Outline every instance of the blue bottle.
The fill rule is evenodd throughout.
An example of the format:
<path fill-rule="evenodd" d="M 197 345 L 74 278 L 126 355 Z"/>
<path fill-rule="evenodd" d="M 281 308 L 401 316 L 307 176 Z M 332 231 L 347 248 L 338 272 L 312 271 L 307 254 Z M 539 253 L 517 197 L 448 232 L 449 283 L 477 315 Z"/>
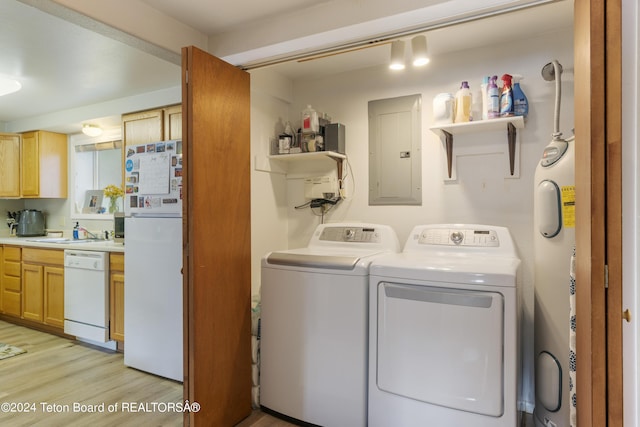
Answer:
<path fill-rule="evenodd" d="M 526 96 L 522 90 L 520 86 L 520 81 L 523 77 L 520 75 L 515 74 L 513 77 L 513 88 L 512 86 L 514 105 L 514 114 L 517 116 L 522 116 L 526 117 L 528 113 L 528 101 Z"/>

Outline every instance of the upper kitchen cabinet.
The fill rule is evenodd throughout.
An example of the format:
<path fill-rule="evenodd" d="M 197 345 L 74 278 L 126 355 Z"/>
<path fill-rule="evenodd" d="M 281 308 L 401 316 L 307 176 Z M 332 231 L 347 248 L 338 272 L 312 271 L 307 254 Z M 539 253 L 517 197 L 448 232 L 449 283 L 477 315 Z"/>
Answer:
<path fill-rule="evenodd" d="M 182 119 L 181 104 L 168 107 L 133 113 L 129 113 L 122 116 L 122 129 L 124 142 L 125 146 L 144 144 L 154 142 L 171 139 L 181 139 L 182 135 Z"/>
<path fill-rule="evenodd" d="M 182 139 L 182 108 L 181 104 L 179 105 L 171 106 L 163 109 L 164 125 L 164 139 L 169 140 Z"/>
<path fill-rule="evenodd" d="M 0 134 L 0 197 L 20 197 L 20 136 L 16 134 Z"/>
<path fill-rule="evenodd" d="M 21 180 L 21 196 L 25 198 L 67 198 L 67 172 L 68 168 L 67 149 L 67 135 L 44 131 L 34 131 L 22 134 L 21 153 L 21 166 L 20 170 Z"/>

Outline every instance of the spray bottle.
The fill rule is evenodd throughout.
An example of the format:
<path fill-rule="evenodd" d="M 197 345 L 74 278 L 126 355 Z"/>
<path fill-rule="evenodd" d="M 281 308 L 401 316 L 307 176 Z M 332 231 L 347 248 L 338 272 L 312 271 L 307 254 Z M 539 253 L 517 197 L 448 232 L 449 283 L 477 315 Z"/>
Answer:
<path fill-rule="evenodd" d="M 517 116 L 527 116 L 528 112 L 528 101 L 526 96 L 522 90 L 520 86 L 520 81 L 523 77 L 521 75 L 515 74 L 513 76 L 513 88 L 514 114 Z"/>
<path fill-rule="evenodd" d="M 468 81 L 462 81 L 460 89 L 456 92 L 455 105 L 456 114 L 455 117 L 455 123 L 468 122 L 472 120 L 471 113 L 472 99 L 472 95 L 468 85 Z"/>
<path fill-rule="evenodd" d="M 487 90 L 488 103 L 487 110 L 487 116 L 489 119 L 496 118 L 500 116 L 500 97 L 499 90 L 496 83 L 497 76 L 493 76 L 490 80 Z"/>
<path fill-rule="evenodd" d="M 513 91 L 511 86 L 512 76 L 508 74 L 504 74 L 501 78 L 503 82 L 502 91 L 500 101 L 500 117 L 514 116 L 514 112 Z"/>

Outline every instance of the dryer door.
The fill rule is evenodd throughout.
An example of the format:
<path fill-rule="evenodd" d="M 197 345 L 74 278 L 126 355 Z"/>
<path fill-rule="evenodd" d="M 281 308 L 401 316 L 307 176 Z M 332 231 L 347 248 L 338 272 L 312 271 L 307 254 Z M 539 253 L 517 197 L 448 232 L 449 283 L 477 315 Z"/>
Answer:
<path fill-rule="evenodd" d="M 381 390 L 429 403 L 470 412 L 497 417 L 504 413 L 503 377 L 503 352 L 504 296 L 496 292 L 475 291 L 381 282 L 378 287 L 377 385 Z"/>

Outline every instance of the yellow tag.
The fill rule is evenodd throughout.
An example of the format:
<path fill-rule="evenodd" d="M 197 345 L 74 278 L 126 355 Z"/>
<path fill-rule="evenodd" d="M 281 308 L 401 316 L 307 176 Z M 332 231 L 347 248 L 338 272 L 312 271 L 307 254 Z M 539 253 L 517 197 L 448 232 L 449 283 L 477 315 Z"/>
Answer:
<path fill-rule="evenodd" d="M 562 207 L 562 211 L 563 223 L 564 227 L 575 227 L 575 184 L 570 186 L 561 186 Z"/>

